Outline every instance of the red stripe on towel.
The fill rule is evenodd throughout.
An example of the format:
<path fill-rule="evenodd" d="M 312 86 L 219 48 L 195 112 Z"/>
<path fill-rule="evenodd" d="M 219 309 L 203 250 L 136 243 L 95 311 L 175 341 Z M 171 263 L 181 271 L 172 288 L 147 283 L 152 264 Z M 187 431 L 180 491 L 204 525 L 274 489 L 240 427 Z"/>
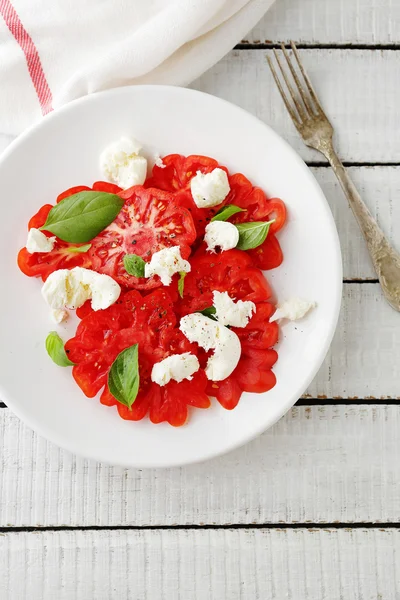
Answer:
<path fill-rule="evenodd" d="M 52 94 L 46 79 L 39 55 L 34 43 L 22 24 L 17 13 L 9 0 L 0 0 L 0 12 L 7 26 L 24 53 L 26 60 L 29 73 L 37 94 L 43 116 L 53 110 L 52 105 Z"/>

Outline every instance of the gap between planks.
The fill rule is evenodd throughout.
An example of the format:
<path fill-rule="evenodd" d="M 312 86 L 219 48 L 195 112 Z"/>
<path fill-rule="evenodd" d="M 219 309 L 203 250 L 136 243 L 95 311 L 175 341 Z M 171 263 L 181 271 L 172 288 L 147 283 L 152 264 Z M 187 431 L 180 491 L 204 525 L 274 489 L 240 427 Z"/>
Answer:
<path fill-rule="evenodd" d="M 365 44 L 357 43 L 310 43 L 298 42 L 294 39 L 297 49 L 302 50 L 354 50 L 377 51 L 385 50 L 394 51 L 400 51 L 400 43 L 394 43 Z M 234 46 L 233 50 L 262 50 L 281 49 L 281 41 L 270 41 L 266 40 L 262 42 L 258 41 L 250 42 L 242 39 L 242 42 Z M 286 48 L 290 49 L 290 43 L 283 41 Z"/>
<path fill-rule="evenodd" d="M 113 531 L 199 531 L 215 530 L 217 531 L 244 530 L 284 530 L 327 531 L 344 530 L 349 531 L 359 529 L 377 530 L 381 531 L 383 530 L 392 529 L 400 531 L 400 522 L 391 523 L 389 522 L 354 522 L 312 523 L 306 521 L 302 523 L 239 523 L 217 524 L 203 524 L 149 525 L 136 526 L 132 525 L 76 526 L 42 526 L 0 527 L 0 535 L 4 534 L 58 532 Z"/>

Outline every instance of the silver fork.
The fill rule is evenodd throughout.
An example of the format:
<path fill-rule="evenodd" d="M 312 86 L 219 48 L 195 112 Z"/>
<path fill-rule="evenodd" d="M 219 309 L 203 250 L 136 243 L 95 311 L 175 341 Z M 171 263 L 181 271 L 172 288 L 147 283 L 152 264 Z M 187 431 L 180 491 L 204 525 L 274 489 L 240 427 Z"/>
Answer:
<path fill-rule="evenodd" d="M 362 200 L 334 148 L 333 141 L 333 127 L 324 112 L 309 78 L 302 64 L 295 44 L 291 41 L 291 47 L 300 71 L 301 77 L 294 66 L 292 60 L 283 44 L 281 44 L 282 51 L 287 63 L 288 69 L 284 69 L 278 52 L 274 48 L 274 54 L 282 76 L 291 97 L 292 103 L 284 90 L 270 57 L 267 57 L 274 78 L 287 109 L 293 121 L 305 144 L 321 152 L 328 160 L 341 185 L 363 234 L 377 275 L 385 297 L 389 303 L 395 310 L 400 311 L 400 255 L 396 252 Z M 295 85 L 291 84 L 291 78 Z"/>

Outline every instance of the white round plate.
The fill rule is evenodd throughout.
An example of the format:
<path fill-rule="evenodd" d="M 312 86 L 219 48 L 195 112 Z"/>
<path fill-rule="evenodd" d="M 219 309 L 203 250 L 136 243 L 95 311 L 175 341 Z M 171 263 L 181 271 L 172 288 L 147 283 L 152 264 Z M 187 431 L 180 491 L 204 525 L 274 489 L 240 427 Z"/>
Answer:
<path fill-rule="evenodd" d="M 289 146 L 270 128 L 240 108 L 212 96 L 188 89 L 159 86 L 137 86 L 112 90 L 80 99 L 51 114 L 16 140 L 0 158 L 0 174 L 2 213 L 0 229 L 1 280 L 0 309 L 0 398 L 29 426 L 56 444 L 85 457 L 125 466 L 146 467 L 183 465 L 215 457 L 247 442 L 275 423 L 298 399 L 315 376 L 326 354 L 337 322 L 342 288 L 341 257 L 336 228 L 326 199 L 308 168 Z M 233 172 L 241 172 L 270 195 L 282 197 L 288 208 L 288 223 L 279 236 L 285 256 L 283 266 L 266 274 L 279 301 L 298 296 L 317 301 L 317 307 L 301 322 L 283 324 L 278 349 L 280 359 L 274 367 L 278 383 L 268 394 L 243 394 L 236 409 L 227 412 L 215 400 L 209 410 L 193 410 L 186 425 L 177 429 L 166 424 L 154 425 L 148 420 L 133 422 L 121 420 L 115 408 L 104 407 L 98 400 L 86 398 L 73 380 L 70 369 L 57 367 L 47 356 L 44 343 L 49 330 L 57 329 L 40 294 L 41 280 L 25 277 L 16 266 L 17 251 L 25 245 L 28 219 L 45 203 L 53 203 L 58 193 L 72 186 L 91 183 L 101 177 L 98 162 L 100 151 L 110 143 L 127 134 L 143 142 L 148 158 L 171 153 L 209 155 Z M 57 328 L 64 340 L 74 334 L 75 321 Z"/>

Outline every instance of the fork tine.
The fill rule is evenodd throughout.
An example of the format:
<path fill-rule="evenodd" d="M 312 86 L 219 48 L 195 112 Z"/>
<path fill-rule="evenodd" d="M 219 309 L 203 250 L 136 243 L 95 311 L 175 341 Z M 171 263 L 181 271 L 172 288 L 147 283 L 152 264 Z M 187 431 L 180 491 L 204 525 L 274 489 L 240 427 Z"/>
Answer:
<path fill-rule="evenodd" d="M 289 101 L 279 79 L 275 69 L 271 60 L 269 56 L 267 56 L 267 60 L 273 76 L 282 98 L 287 109 L 294 123 L 298 127 L 300 124 L 298 118 Z"/>
<path fill-rule="evenodd" d="M 301 83 L 296 71 L 294 67 L 287 51 L 284 44 L 281 42 L 281 48 L 285 57 L 287 63 L 294 79 L 305 107 L 309 114 L 312 115 L 313 113 L 313 108 L 311 103 L 302 84 Z"/>
<path fill-rule="evenodd" d="M 315 104 L 318 112 L 323 112 L 323 110 L 308 75 L 301 62 L 297 48 L 294 42 L 290 41 L 291 48 L 296 58 L 297 62 L 306 84 L 311 97 Z"/>
<path fill-rule="evenodd" d="M 295 105 L 301 121 L 304 121 L 307 117 L 304 109 L 301 103 L 297 99 L 296 95 L 292 86 L 281 63 L 278 52 L 274 49 L 273 51 L 278 65 L 288 90 Z"/>

